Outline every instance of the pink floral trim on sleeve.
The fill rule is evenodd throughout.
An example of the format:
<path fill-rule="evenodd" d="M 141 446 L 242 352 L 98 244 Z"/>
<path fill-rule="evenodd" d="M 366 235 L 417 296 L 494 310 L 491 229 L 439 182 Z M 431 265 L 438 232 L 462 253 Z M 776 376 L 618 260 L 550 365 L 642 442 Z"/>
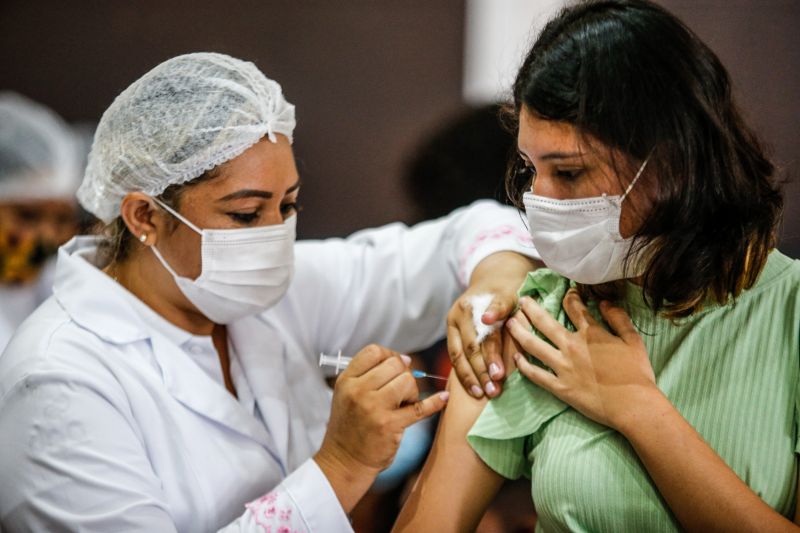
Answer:
<path fill-rule="evenodd" d="M 465 285 L 469 282 L 466 277 L 466 264 L 469 259 L 482 244 L 486 241 L 502 239 L 515 238 L 517 243 L 524 246 L 534 246 L 529 233 L 521 230 L 520 228 L 510 225 L 504 225 L 483 231 L 478 234 L 473 242 L 459 260 L 459 269 L 458 273 L 459 277 Z"/>
<path fill-rule="evenodd" d="M 287 495 L 273 491 L 245 505 L 256 523 L 266 533 L 307 533 L 304 523 L 293 520 L 293 505 Z"/>

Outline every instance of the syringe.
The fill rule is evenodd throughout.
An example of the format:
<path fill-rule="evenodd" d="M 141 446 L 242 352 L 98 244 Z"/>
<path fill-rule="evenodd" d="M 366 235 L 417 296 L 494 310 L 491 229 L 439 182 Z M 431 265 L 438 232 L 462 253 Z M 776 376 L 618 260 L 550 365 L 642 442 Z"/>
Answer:
<path fill-rule="evenodd" d="M 326 367 L 335 368 L 335 374 L 337 375 L 348 366 L 352 359 L 352 357 L 343 356 L 341 350 L 335 355 L 329 355 L 321 352 L 319 362 L 320 367 Z M 430 374 L 419 370 L 411 369 L 412 377 L 419 378 L 429 378 L 447 381 L 446 377 Z"/>

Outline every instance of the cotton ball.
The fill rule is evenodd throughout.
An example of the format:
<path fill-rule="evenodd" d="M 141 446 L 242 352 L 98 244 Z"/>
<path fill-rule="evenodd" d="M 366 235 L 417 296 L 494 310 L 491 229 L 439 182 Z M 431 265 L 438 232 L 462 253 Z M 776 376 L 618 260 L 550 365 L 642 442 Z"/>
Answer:
<path fill-rule="evenodd" d="M 481 318 L 493 300 L 494 295 L 488 294 L 480 294 L 471 296 L 468 300 L 471 306 L 474 326 L 477 333 L 476 343 L 481 343 L 492 333 L 502 327 L 503 321 L 498 321 L 491 325 L 487 325 L 482 322 Z"/>

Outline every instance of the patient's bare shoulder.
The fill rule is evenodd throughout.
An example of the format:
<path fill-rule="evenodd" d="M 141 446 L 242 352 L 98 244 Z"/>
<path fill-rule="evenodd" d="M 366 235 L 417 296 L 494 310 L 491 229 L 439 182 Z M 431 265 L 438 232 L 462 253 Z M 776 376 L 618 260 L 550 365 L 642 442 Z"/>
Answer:
<path fill-rule="evenodd" d="M 485 397 L 477 399 L 468 394 L 457 378 L 455 373 L 451 373 L 447 386 L 450 396 L 447 407 L 442 416 L 442 422 L 446 418 L 449 423 L 446 430 L 454 436 L 466 437 L 467 433 L 478 417 L 484 408 L 487 402 Z M 440 432 L 444 429 L 442 423 L 440 423 Z"/>

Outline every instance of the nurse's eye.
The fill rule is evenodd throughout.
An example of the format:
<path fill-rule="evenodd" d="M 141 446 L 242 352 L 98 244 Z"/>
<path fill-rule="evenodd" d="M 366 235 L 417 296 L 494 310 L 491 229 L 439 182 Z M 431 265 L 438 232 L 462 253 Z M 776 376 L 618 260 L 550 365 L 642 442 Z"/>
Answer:
<path fill-rule="evenodd" d="M 259 211 L 253 211 L 255 212 L 245 213 L 230 212 L 226 214 L 233 220 L 238 223 L 245 224 L 249 224 L 255 221 L 259 217 L 260 213 Z"/>
<path fill-rule="evenodd" d="M 584 169 L 568 169 L 564 170 L 556 170 L 556 176 L 560 178 L 565 180 L 570 181 L 577 179 L 584 171 Z"/>
<path fill-rule="evenodd" d="M 292 203 L 287 203 L 281 204 L 281 213 L 285 216 L 289 216 L 294 213 L 298 213 L 298 212 L 302 211 L 302 207 L 299 203 L 295 202 L 290 202 Z"/>

